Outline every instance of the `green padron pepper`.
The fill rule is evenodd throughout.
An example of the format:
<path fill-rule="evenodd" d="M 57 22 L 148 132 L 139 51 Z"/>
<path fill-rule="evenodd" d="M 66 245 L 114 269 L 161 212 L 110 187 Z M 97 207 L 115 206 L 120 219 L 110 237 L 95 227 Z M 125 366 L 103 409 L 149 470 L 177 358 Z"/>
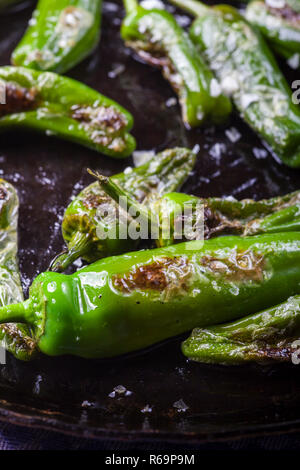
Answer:
<path fill-rule="evenodd" d="M 292 4 L 285 0 L 272 3 L 265 0 L 254 0 L 248 4 L 245 15 L 248 21 L 257 27 L 270 43 L 273 49 L 282 56 L 286 58 L 290 58 L 296 54 L 300 54 L 300 4 L 299 0 L 295 0 Z"/>
<path fill-rule="evenodd" d="M 266 233 L 293 232 L 300 231 L 300 190 L 286 195 L 258 201 L 247 199 L 239 201 L 231 197 L 227 198 L 200 198 L 180 193 L 170 193 L 152 201 L 146 208 L 148 213 L 144 213 L 145 208 L 127 191 L 114 180 L 99 174 L 95 174 L 103 191 L 117 202 L 124 196 L 127 201 L 127 210 L 143 216 L 142 222 L 149 224 L 156 223 L 156 240 L 157 246 L 168 246 L 179 241 L 195 239 L 207 239 L 217 236 L 229 234 L 231 235 L 250 236 Z"/>
<path fill-rule="evenodd" d="M 293 296 L 283 303 L 233 322 L 204 328 L 196 328 L 182 346 L 182 352 L 190 359 L 198 362 L 230 365 L 236 365 L 251 362 L 263 363 L 274 362 L 287 362 L 299 364 L 300 336 L 300 296 Z"/>
<path fill-rule="evenodd" d="M 242 118 L 258 133 L 285 164 L 291 167 L 300 167 L 300 109 L 292 101 L 291 91 L 272 54 L 260 33 L 247 22 L 238 12 L 235 8 L 227 5 L 220 5 L 213 7 L 209 7 L 195 0 L 171 0 L 175 5 L 179 6 L 198 16 L 190 30 L 190 35 L 196 46 L 218 78 L 224 93 L 231 97 Z"/>
<path fill-rule="evenodd" d="M 84 189 L 70 204 L 65 213 L 62 225 L 62 232 L 68 248 L 66 252 L 60 255 L 54 260 L 50 269 L 57 271 L 62 271 L 80 257 L 91 263 L 103 257 L 123 253 L 137 248 L 141 240 L 133 240 L 128 237 L 121 239 L 119 234 L 122 230 L 123 222 L 127 228 L 127 213 L 117 214 L 118 206 L 100 187 L 97 181 Z M 173 148 L 158 154 L 145 164 L 133 169 L 129 168 L 123 173 L 113 176 L 112 180 L 125 190 L 139 202 L 146 206 L 166 193 L 180 188 L 192 170 L 197 156 L 192 151 L 182 148 Z M 110 227 L 110 216 L 116 214 L 121 225 L 117 229 L 117 233 L 112 236 L 107 235 L 105 239 L 99 235 L 97 228 L 102 227 Z"/>
<path fill-rule="evenodd" d="M 224 121 L 231 112 L 231 104 L 228 98 L 222 95 L 219 83 L 197 52 L 189 37 L 177 23 L 174 17 L 164 9 L 147 9 L 140 6 L 136 0 L 124 0 L 127 15 L 122 25 L 121 34 L 127 45 L 134 49 L 141 58 L 146 62 L 162 69 L 164 77 L 168 80 L 179 97 L 182 108 L 183 120 L 188 127 L 200 126 L 206 119 L 216 122 Z"/>
<path fill-rule="evenodd" d="M 19 202 L 17 194 L 13 186 L 2 179 L 0 181 L 0 305 L 3 306 L 23 301 L 23 295 L 17 259 L 18 241 L 17 226 L 18 228 L 18 216 Z M 12 324 L 8 323 L 0 326 L 0 343 L 17 358 L 23 360 L 30 360 L 36 351 L 34 340 L 30 336 L 30 331 L 27 325 L 21 324 Z"/>
<path fill-rule="evenodd" d="M 31 326 L 38 349 L 43 353 L 52 356 L 68 354 L 88 358 L 102 358 L 116 356 L 141 349 L 187 331 L 197 326 L 203 327 L 236 319 L 269 307 L 299 293 L 300 287 L 300 233 L 280 233 L 246 238 L 236 237 L 220 237 L 202 242 L 194 241 L 157 249 L 135 252 L 101 260 L 71 275 L 48 272 L 39 275 L 31 286 L 29 299 L 24 302 L 0 308 L 0 323 L 22 322 Z"/>
<path fill-rule="evenodd" d="M 97 44 L 100 36 L 101 14 L 102 0 L 39 0 L 37 7 L 29 23 L 28 29 L 12 55 L 12 64 L 19 66 L 23 66 L 43 71 L 51 71 L 63 74 L 87 57 Z"/>
<path fill-rule="evenodd" d="M 75 142 L 115 158 L 121 158 L 129 156 L 135 148 L 135 140 L 129 133 L 133 123 L 132 115 L 115 102 L 83 84 L 72 79 L 49 72 L 41 72 L 21 67 L 11 67 L 0 67 L 0 87 L 1 95 L 5 93 L 6 97 L 6 104 L 0 104 L 0 131 L 17 128 L 27 128 Z"/>

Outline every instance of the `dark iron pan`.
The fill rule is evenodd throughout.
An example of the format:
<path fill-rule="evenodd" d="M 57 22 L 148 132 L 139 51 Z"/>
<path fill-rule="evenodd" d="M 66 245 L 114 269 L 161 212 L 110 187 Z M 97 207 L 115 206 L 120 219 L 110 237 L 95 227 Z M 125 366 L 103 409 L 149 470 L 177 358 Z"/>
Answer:
<path fill-rule="evenodd" d="M 88 361 L 72 358 L 41 358 L 26 365 L 9 357 L 6 365 L 0 367 L 0 419 L 23 425 L 45 427 L 79 435 L 129 440 L 154 439 L 184 443 L 292 430 L 300 428 L 300 373 L 296 366 L 259 367 L 255 366 L 228 368 L 199 365 L 187 362 L 180 353 L 180 337 L 136 356 L 107 361 Z M 72 71 L 71 76 L 86 83 L 118 101 L 134 114 L 136 122 L 134 133 L 141 149 L 161 149 L 177 145 L 193 146 L 199 144 L 201 148 L 196 170 L 184 187 L 185 191 L 202 196 L 269 197 L 299 189 L 299 172 L 288 169 L 277 163 L 267 151 L 261 152 L 253 149 L 263 149 L 262 142 L 235 116 L 226 128 L 210 128 L 189 132 L 183 127 L 177 106 L 166 106 L 166 101 L 174 95 L 159 72 L 133 59 L 120 40 L 119 29 L 122 12 L 116 1 L 104 2 L 103 34 L 100 46 L 89 59 Z M 1 136 L 0 153 L 0 174 L 17 186 L 21 201 L 20 224 L 20 260 L 24 286 L 26 292 L 33 278 L 48 267 L 50 260 L 64 247 L 60 232 L 61 218 L 70 198 L 92 180 L 86 173 L 86 167 L 97 169 L 106 174 L 113 174 L 132 164 L 131 160 L 120 162 L 106 158 L 78 146 L 34 134 L 12 132 Z M 0 64 L 8 64 L 11 52 L 23 33 L 32 10 L 32 5 L 0 18 Z M 232 143 L 224 132 L 233 125 L 243 136 L 237 143 Z M 108 397 L 117 385 L 123 385 L 129 393 Z M 282 64 L 289 79 L 296 79 L 297 75 Z M 108 73 L 122 70 L 120 74 Z"/>

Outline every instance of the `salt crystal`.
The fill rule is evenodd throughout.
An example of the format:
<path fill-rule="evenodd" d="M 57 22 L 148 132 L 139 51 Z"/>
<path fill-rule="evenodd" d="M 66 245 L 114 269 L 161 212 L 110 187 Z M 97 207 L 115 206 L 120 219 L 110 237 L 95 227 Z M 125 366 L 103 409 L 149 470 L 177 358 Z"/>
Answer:
<path fill-rule="evenodd" d="M 229 140 L 233 143 L 237 142 L 239 139 L 240 141 L 241 135 L 240 133 L 236 128 L 232 127 L 231 128 L 225 131 L 225 133 Z"/>
<path fill-rule="evenodd" d="M 221 87 L 218 81 L 214 78 L 213 78 L 210 83 L 210 95 L 213 97 L 218 97 L 221 93 Z"/>
<path fill-rule="evenodd" d="M 254 156 L 258 159 L 262 159 L 266 158 L 268 154 L 266 150 L 264 149 L 257 148 L 253 148 L 253 152 Z"/>
<path fill-rule="evenodd" d="M 173 404 L 173 407 L 177 409 L 178 412 L 186 412 L 189 408 L 186 404 L 181 398 L 180 400 L 179 400 Z"/>
<path fill-rule="evenodd" d="M 210 150 L 209 153 L 213 158 L 219 159 L 224 152 L 226 151 L 226 147 L 225 144 L 221 143 L 217 143 L 213 145 Z"/>
<path fill-rule="evenodd" d="M 287 60 L 287 64 L 288 64 L 290 68 L 295 69 L 297 69 L 299 67 L 300 63 L 300 57 L 299 53 L 295 53 Z"/>
<path fill-rule="evenodd" d="M 149 151 L 143 150 L 141 151 L 134 151 L 132 157 L 133 155 L 133 160 L 135 167 L 138 167 L 146 163 L 152 159 L 155 155 L 155 152 L 153 151 Z"/>
<path fill-rule="evenodd" d="M 172 107 L 177 105 L 177 99 L 174 97 L 172 97 L 168 99 L 165 104 L 166 104 L 166 107 Z"/>
<path fill-rule="evenodd" d="M 149 406 L 151 405 L 146 405 L 141 411 L 141 413 L 151 413 L 152 411 L 152 407 Z"/>
<path fill-rule="evenodd" d="M 125 71 L 125 65 L 123 64 L 115 64 L 113 69 L 110 71 L 108 73 L 109 78 L 115 79 L 113 78 L 115 78 L 121 74 Z"/>
<path fill-rule="evenodd" d="M 154 9 L 165 9 L 164 3 L 160 0 L 143 0 L 140 4 L 142 7 L 149 10 Z"/>

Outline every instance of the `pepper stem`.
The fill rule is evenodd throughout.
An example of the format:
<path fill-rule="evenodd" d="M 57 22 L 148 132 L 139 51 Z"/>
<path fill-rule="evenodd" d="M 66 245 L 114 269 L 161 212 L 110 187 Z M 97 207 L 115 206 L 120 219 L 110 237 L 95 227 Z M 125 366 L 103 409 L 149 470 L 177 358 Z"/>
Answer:
<path fill-rule="evenodd" d="M 207 13 L 207 12 L 210 8 L 210 7 L 198 1 L 194 0 L 170 0 L 171 3 L 180 8 L 195 16 L 202 16 Z"/>
<path fill-rule="evenodd" d="M 131 12 L 136 10 L 138 7 L 139 6 L 137 0 L 124 0 L 124 6 L 127 14 L 131 13 Z"/>
<path fill-rule="evenodd" d="M 1 307 L 0 310 L 0 324 L 7 323 L 29 323 L 27 314 L 30 309 L 30 300 L 29 300 L 16 304 L 10 304 L 6 306 Z"/>
<path fill-rule="evenodd" d="M 75 233 L 71 240 L 68 244 L 68 249 L 57 255 L 52 261 L 49 267 L 49 271 L 58 272 L 62 272 L 66 270 L 71 264 L 86 253 L 90 247 L 91 241 L 91 237 L 89 233 L 84 233 L 79 231 Z"/>
<path fill-rule="evenodd" d="M 151 211 L 137 201 L 132 198 L 130 194 L 111 179 L 102 175 L 97 172 L 96 173 L 88 169 L 89 174 L 95 177 L 98 181 L 102 190 L 109 196 L 119 205 L 127 211 L 127 212 L 133 220 L 139 219 L 139 224 L 146 224 L 151 229 L 151 233 L 158 233 L 158 225 L 156 220 Z"/>

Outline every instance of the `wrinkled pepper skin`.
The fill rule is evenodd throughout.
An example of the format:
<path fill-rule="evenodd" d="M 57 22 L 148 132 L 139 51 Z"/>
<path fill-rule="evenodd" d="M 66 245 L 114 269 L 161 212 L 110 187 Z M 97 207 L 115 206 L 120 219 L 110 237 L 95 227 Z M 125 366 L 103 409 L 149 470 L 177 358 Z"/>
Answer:
<path fill-rule="evenodd" d="M 17 194 L 13 186 L 0 178 L 0 305 L 2 306 L 23 301 L 23 294 L 19 272 L 17 256 L 18 244 L 18 236 L 17 232 L 18 224 L 18 216 L 19 202 Z M 0 343 L 11 353 L 17 358 L 21 360 L 30 360 L 36 351 L 34 340 L 30 336 L 30 331 L 27 325 L 21 324 L 4 324 L 0 326 Z"/>
<path fill-rule="evenodd" d="M 229 99 L 221 94 L 221 90 L 217 80 L 199 55 L 187 35 L 177 23 L 174 17 L 167 11 L 160 9 L 153 9 L 149 10 L 141 7 L 136 0 L 128 0 L 124 2 L 127 14 L 121 29 L 121 34 L 127 45 L 134 49 L 143 60 L 151 65 L 161 68 L 164 76 L 170 83 L 174 90 L 178 94 L 182 109 L 183 120 L 188 127 L 196 127 L 202 125 L 207 119 L 214 122 L 224 121 L 231 112 L 231 103 Z"/>
<path fill-rule="evenodd" d="M 107 210 L 108 216 L 116 210 L 117 206 L 111 198 L 106 195 L 97 182 L 87 187 L 74 199 L 66 210 L 62 224 L 62 233 L 68 248 L 67 252 L 57 257 L 49 269 L 56 271 L 63 271 L 73 262 L 80 257 L 90 263 L 104 257 L 123 253 L 137 248 L 138 241 L 128 239 L 112 239 L 108 237 L 104 240 L 99 238 L 97 234 L 97 228 L 100 222 L 98 214 Z M 113 176 L 111 179 L 117 183 L 139 202 L 148 205 L 154 200 L 158 199 L 164 194 L 180 188 L 187 178 L 192 170 L 197 156 L 192 151 L 182 148 L 175 148 L 163 151 L 141 166 Z M 104 217 L 103 224 L 107 221 Z"/>
<path fill-rule="evenodd" d="M 29 23 L 28 29 L 12 55 L 12 64 L 18 66 L 23 66 L 42 71 L 52 71 L 61 74 L 66 72 L 87 57 L 98 43 L 100 35 L 101 16 L 102 0 L 39 0 L 37 7 Z"/>
<path fill-rule="evenodd" d="M 221 237 L 203 242 L 195 241 L 158 249 L 141 251 L 101 260 L 71 275 L 47 272 L 37 277 L 30 290 L 30 298 L 25 302 L 0 308 L 0 322 L 24 322 L 32 326 L 37 346 L 42 353 L 52 356 L 67 354 L 89 358 L 101 358 L 112 357 L 141 349 L 194 328 L 207 326 L 236 319 L 269 307 L 300 291 L 300 233 L 286 233 L 245 238 L 235 237 Z"/>
<path fill-rule="evenodd" d="M 209 327 L 204 329 L 198 328 L 193 331 L 191 335 L 182 345 L 182 351 L 189 359 L 199 362 L 215 364 L 236 365 L 252 362 L 262 363 L 277 362 L 287 362 L 299 364 L 300 328 L 300 296 L 293 296 L 283 303 L 271 308 L 230 323 Z"/>
<path fill-rule="evenodd" d="M 300 52 L 300 2 L 296 2 L 294 6 L 298 3 L 298 11 L 294 9 L 286 2 L 282 8 L 272 8 L 268 3 L 263 0 L 253 0 L 247 7 L 245 15 L 248 21 L 257 27 L 270 43 L 273 49 L 285 58 L 289 58 L 295 54 Z"/>
<path fill-rule="evenodd" d="M 0 131 L 18 128 L 26 128 L 62 138 L 85 146 L 109 156 L 116 158 L 121 158 L 129 156 L 135 148 L 135 139 L 128 133 L 133 125 L 133 119 L 130 113 L 115 102 L 83 84 L 72 79 L 60 76 L 51 72 L 41 72 L 21 67 L 11 67 L 0 67 L 0 85 L 5 86 L 6 92 L 6 104 L 0 104 Z"/>
<path fill-rule="evenodd" d="M 157 227 L 155 240 L 158 247 L 169 246 L 179 241 L 188 241 L 194 239 L 207 239 L 222 235 L 233 235 L 248 236 L 266 233 L 295 232 L 300 230 L 300 190 L 286 195 L 258 201 L 247 199 L 239 201 L 231 197 L 227 198 L 210 198 L 206 199 L 175 192 L 167 194 L 151 202 L 144 216 L 144 221 L 156 220 Z M 144 210 L 143 206 L 133 198 L 131 194 L 110 178 L 95 174 L 103 191 L 118 203 L 121 197 L 126 197 L 128 209 L 132 208 L 137 213 L 142 214 Z M 185 226 L 189 222 L 191 230 Z"/>
<path fill-rule="evenodd" d="M 247 199 L 239 201 L 233 198 L 209 198 L 205 199 L 178 193 L 172 193 L 164 195 L 157 204 L 160 219 L 164 216 L 171 220 L 176 221 L 176 217 L 182 217 L 184 207 L 199 207 L 199 203 L 202 204 L 204 212 L 204 238 L 207 239 L 217 236 L 229 234 L 231 235 L 250 236 L 266 233 L 293 232 L 300 231 L 300 190 L 286 195 L 258 201 Z M 160 241 L 160 246 L 167 244 L 174 243 L 174 239 Z"/>
<path fill-rule="evenodd" d="M 198 15 L 190 30 L 190 36 L 201 54 L 202 54 L 220 82 L 222 90 L 230 96 L 241 116 L 249 125 L 252 129 L 258 133 L 285 164 L 291 167 L 300 167 L 300 109 L 292 103 L 291 91 L 272 54 L 259 31 L 255 29 L 232 7 L 225 5 L 219 5 L 212 8 L 206 6 L 195 0 L 171 0 L 174 4 Z"/>

